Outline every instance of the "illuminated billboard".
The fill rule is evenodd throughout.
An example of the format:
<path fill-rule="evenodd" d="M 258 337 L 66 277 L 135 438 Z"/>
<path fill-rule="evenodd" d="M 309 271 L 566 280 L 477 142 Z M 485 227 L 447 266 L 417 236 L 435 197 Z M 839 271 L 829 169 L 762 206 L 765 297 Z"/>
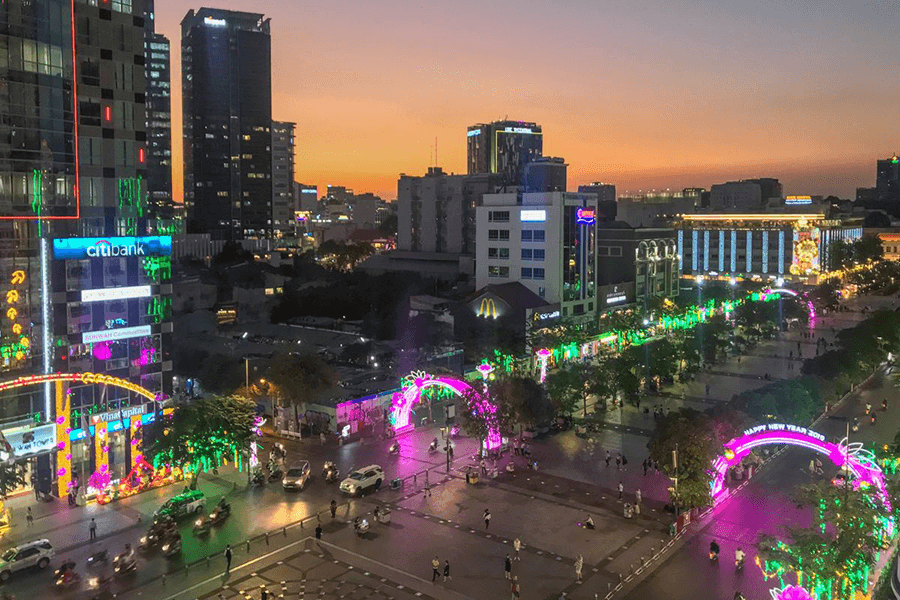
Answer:
<path fill-rule="evenodd" d="M 792 263 L 790 267 L 790 273 L 796 275 L 809 275 L 820 271 L 819 251 L 820 243 L 820 228 L 804 226 L 806 223 L 800 223 L 793 229 L 793 254 Z"/>
<path fill-rule="evenodd" d="M 151 296 L 151 286 L 147 285 L 135 286 L 108 289 L 88 290 L 81 291 L 81 301 L 86 303 L 90 302 L 120 300 L 138 298 L 142 298 Z"/>
<path fill-rule="evenodd" d="M 120 340 L 147 336 L 151 335 L 152 330 L 150 325 L 139 326 L 120 328 L 94 332 L 86 332 L 82 334 L 82 343 L 86 344 L 90 344 Z"/>
<path fill-rule="evenodd" d="M 77 260 L 91 258 L 124 257 L 133 256 L 170 256 L 172 252 L 172 236 L 146 236 L 143 237 L 70 238 L 60 239 L 53 239 L 53 257 L 58 260 Z"/>

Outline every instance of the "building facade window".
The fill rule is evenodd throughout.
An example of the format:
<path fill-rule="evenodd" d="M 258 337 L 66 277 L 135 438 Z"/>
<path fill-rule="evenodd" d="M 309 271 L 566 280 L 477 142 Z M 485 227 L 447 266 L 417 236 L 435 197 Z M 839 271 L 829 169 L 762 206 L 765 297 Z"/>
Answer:
<path fill-rule="evenodd" d="M 489 266 L 488 271 L 489 277 L 494 278 L 509 278 L 509 267 Z"/>
<path fill-rule="evenodd" d="M 489 222 L 505 223 L 510 221 L 510 211 L 489 211 Z"/>

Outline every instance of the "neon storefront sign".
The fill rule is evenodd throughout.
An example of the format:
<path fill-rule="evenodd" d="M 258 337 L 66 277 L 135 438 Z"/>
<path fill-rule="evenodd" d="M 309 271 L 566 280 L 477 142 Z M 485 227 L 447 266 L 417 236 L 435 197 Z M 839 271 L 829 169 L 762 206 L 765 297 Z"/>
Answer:
<path fill-rule="evenodd" d="M 431 387 L 442 387 L 449 390 L 457 396 L 462 397 L 474 394 L 473 409 L 481 415 L 485 415 L 490 423 L 497 411 L 496 407 L 490 402 L 485 393 L 477 392 L 473 387 L 463 380 L 447 375 L 436 377 L 420 371 L 411 373 L 404 380 L 403 390 L 394 394 L 392 404 L 390 418 L 393 428 L 398 430 L 409 426 L 412 407 L 421 400 L 422 392 Z M 502 440 L 500 430 L 495 426 L 489 426 L 485 445 L 488 450 L 500 447 Z"/>
<path fill-rule="evenodd" d="M 99 258 L 140 256 L 170 256 L 172 252 L 172 236 L 146 236 L 142 237 L 73 238 L 53 239 L 53 257 L 58 260 L 77 260 L 89 258 Z"/>
<path fill-rule="evenodd" d="M 82 334 L 82 343 L 86 344 L 90 344 L 120 340 L 147 336 L 151 335 L 152 329 L 150 325 L 128 327 L 95 332 L 87 332 Z"/>
<path fill-rule="evenodd" d="M 577 219 L 577 223 L 585 225 L 591 225 L 595 224 L 596 220 L 596 211 L 592 209 L 578 208 L 576 212 Z"/>

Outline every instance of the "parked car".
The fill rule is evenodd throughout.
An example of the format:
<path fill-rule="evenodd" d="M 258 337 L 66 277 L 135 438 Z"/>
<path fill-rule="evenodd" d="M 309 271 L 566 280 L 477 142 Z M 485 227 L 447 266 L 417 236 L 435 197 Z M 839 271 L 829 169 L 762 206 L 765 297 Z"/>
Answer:
<path fill-rule="evenodd" d="M 366 490 L 371 488 L 377 491 L 380 487 L 385 478 L 384 472 L 380 466 L 376 465 L 371 465 L 353 471 L 346 479 L 341 482 L 340 487 L 341 491 L 353 495 L 361 495 Z"/>
<path fill-rule="evenodd" d="M 302 461 L 288 468 L 282 480 L 282 485 L 285 490 L 298 490 L 302 491 L 310 478 L 311 468 L 308 461 Z"/>
<path fill-rule="evenodd" d="M 17 546 L 6 551 L 0 557 L 0 581 L 5 582 L 11 577 L 12 573 L 36 566 L 44 570 L 50 563 L 50 559 L 55 555 L 51 543 L 46 539 L 41 539 Z"/>
<path fill-rule="evenodd" d="M 189 490 L 172 498 L 155 512 L 155 517 L 168 516 L 174 519 L 179 519 L 191 515 L 203 512 L 206 504 L 206 500 L 202 492 L 198 490 Z"/>

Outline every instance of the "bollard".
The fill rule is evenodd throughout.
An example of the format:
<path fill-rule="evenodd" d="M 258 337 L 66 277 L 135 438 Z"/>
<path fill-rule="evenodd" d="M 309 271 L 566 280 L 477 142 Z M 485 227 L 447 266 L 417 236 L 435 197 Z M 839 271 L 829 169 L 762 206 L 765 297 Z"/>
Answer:
<path fill-rule="evenodd" d="M 185 572 L 185 576 L 187 576 L 189 572 L 189 565 L 187 564 L 185 564 L 184 568 Z"/>
<path fill-rule="evenodd" d="M 300 522 L 301 529 L 305 528 L 304 527 L 304 522 L 302 519 Z"/>
<path fill-rule="evenodd" d="M 211 557 L 208 555 L 206 558 L 206 564 L 207 568 L 210 568 L 211 564 Z"/>
<path fill-rule="evenodd" d="M 283 533 L 284 537 L 287 537 L 286 527 L 287 526 L 283 527 Z M 302 525 L 302 522 L 301 523 Z"/>
<path fill-rule="evenodd" d="M 166 573 L 163 573 L 162 576 L 162 583 L 164 587 L 166 584 L 166 580 L 167 576 Z"/>
<path fill-rule="evenodd" d="M 619 582 L 621 583 L 623 578 L 623 576 L 621 572 L 618 574 L 619 578 Z"/>
<path fill-rule="evenodd" d="M 413 478 L 413 482 L 415 486 L 417 483 L 417 474 L 414 473 Z"/>
<path fill-rule="evenodd" d="M 269 533 L 267 532 L 265 534 L 265 538 L 266 544 L 268 547 L 269 543 Z"/>
<path fill-rule="evenodd" d="M 250 540 L 248 539 L 246 543 L 246 548 L 248 555 L 250 551 Z"/>

